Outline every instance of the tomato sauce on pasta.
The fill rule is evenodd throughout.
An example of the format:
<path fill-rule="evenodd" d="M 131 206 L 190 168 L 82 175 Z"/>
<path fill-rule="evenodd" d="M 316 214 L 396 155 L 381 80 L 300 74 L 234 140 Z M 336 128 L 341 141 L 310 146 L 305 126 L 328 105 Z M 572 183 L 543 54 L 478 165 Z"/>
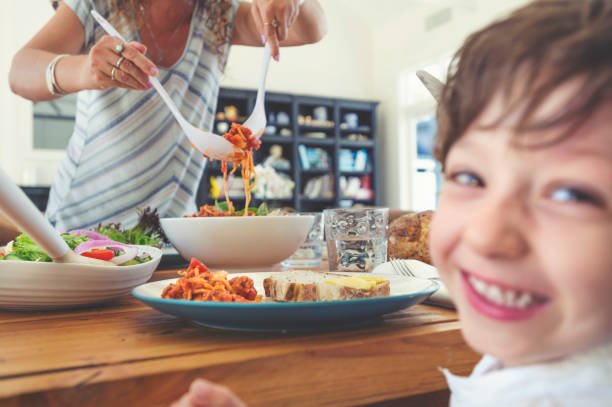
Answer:
<path fill-rule="evenodd" d="M 247 128 L 237 123 L 232 123 L 230 130 L 222 136 L 234 145 L 234 155 L 230 161 L 232 164 L 232 168 L 229 174 L 232 175 L 241 167 L 241 176 L 244 184 L 245 198 L 245 205 L 244 216 L 254 216 L 248 209 L 251 199 L 251 192 L 255 185 L 257 180 L 257 175 L 254 168 L 253 157 L 253 150 L 258 150 L 261 144 L 260 139 Z M 235 211 L 234 206 L 229 197 L 228 188 L 228 169 L 226 160 L 222 160 L 223 186 L 224 194 L 227 204 L 227 211 L 221 211 L 213 205 L 204 205 L 200 207 L 199 213 L 192 215 L 186 215 L 190 217 L 228 216 L 234 215 Z M 255 180 L 251 184 L 251 177 Z"/>
<path fill-rule="evenodd" d="M 228 273 L 220 270 L 212 271 L 197 259 L 192 258 L 189 266 L 186 271 L 178 271 L 181 276 L 174 284 L 167 285 L 162 292 L 161 297 L 168 299 L 178 299 L 198 301 L 231 302 L 261 302 L 262 296 L 255 290 L 253 280 L 246 276 L 241 276 L 235 277 L 230 280 L 227 279 Z"/>

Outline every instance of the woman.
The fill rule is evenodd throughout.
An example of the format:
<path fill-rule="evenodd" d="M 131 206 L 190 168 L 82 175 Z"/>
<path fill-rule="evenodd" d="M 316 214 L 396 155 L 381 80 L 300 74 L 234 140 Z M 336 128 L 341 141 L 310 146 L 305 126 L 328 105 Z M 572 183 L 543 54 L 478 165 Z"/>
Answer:
<path fill-rule="evenodd" d="M 152 89 L 148 76 L 157 76 L 187 120 L 198 128 L 210 130 L 213 122 L 220 80 L 231 45 L 261 46 L 268 40 L 275 60 L 279 61 L 279 47 L 319 42 L 326 30 L 326 20 L 317 0 L 255 0 L 251 3 L 237 0 L 66 0 L 60 4 L 54 16 L 14 57 L 9 77 L 11 88 L 15 93 L 34 101 L 52 100 L 68 93 L 79 92 L 74 132 L 50 193 L 47 216 L 58 229 L 88 228 L 111 221 L 129 224 L 137 221 L 136 207 L 154 206 L 166 218 L 196 211 L 194 198 L 205 161 L 199 152 L 193 149 L 159 96 Z M 89 14 L 94 8 L 120 30 L 128 43 L 106 35 Z"/>

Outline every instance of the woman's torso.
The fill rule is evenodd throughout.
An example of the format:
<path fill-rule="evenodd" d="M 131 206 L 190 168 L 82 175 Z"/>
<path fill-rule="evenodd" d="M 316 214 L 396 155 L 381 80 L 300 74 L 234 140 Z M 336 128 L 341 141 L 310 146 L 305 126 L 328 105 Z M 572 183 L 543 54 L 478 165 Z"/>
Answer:
<path fill-rule="evenodd" d="M 136 208 L 150 206 L 157 209 L 163 217 L 179 216 L 195 210 L 194 198 L 205 161 L 200 153 L 193 149 L 157 93 L 153 89 L 145 92 L 113 88 L 105 91 L 90 90 L 79 92 L 74 132 L 67 150 L 67 154 L 60 166 L 50 196 L 47 216 L 59 229 L 85 228 L 112 221 L 133 224 L 137 218 Z M 190 123 L 202 129 L 211 129 L 214 117 L 221 74 L 219 57 L 209 46 L 211 33 L 204 23 L 205 12 L 197 5 L 191 18 L 183 52 L 175 63 L 167 68 L 160 67 L 158 78 L 181 112 Z M 105 33 L 93 21 L 89 13 L 92 5 L 107 18 L 110 10 L 106 1 L 67 0 L 68 5 L 77 13 L 85 28 L 85 52 Z M 127 30 L 124 34 L 126 40 L 142 41 L 138 30 Z M 238 3 L 234 2 L 231 13 L 232 22 Z M 224 55 L 228 53 L 228 43 Z"/>

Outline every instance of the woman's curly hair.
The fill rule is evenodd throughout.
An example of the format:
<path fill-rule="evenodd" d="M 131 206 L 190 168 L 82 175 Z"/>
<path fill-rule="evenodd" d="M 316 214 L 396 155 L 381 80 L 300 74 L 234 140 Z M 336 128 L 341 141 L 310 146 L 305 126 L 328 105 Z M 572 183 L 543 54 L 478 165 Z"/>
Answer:
<path fill-rule="evenodd" d="M 232 4 L 232 0 L 195 0 L 200 3 L 201 7 L 205 14 L 204 20 L 206 27 L 214 34 L 209 40 L 209 48 L 219 56 L 219 67 L 222 68 L 226 57 L 224 54 L 225 45 L 231 40 L 232 25 L 230 22 L 230 15 Z M 110 18 L 118 22 L 118 27 L 122 29 L 126 25 L 132 25 L 139 30 L 145 24 L 141 14 L 136 12 L 147 0 L 110 0 L 113 11 Z"/>

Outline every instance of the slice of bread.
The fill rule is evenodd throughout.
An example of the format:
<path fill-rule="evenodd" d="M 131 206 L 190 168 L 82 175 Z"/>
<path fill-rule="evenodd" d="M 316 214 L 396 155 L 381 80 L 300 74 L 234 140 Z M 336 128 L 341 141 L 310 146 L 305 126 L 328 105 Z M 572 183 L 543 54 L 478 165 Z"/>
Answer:
<path fill-rule="evenodd" d="M 288 270 L 290 271 L 279 272 L 265 279 L 263 283 L 266 296 L 276 301 L 289 302 L 304 302 L 327 301 L 367 298 L 389 296 L 390 292 L 390 283 L 385 277 L 364 275 L 355 276 L 304 270 Z"/>

